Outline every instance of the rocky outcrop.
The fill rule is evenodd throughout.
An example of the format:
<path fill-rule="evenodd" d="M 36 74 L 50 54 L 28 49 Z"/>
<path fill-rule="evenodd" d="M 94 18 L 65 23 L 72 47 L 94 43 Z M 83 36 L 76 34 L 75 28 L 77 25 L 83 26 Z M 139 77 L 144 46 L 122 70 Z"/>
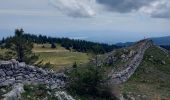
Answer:
<path fill-rule="evenodd" d="M 66 76 L 62 73 L 57 73 L 50 71 L 42 70 L 44 69 L 33 66 L 27 65 L 24 63 L 20 63 L 15 60 L 10 60 L 12 61 L 0 61 L 0 86 L 6 86 L 15 84 L 19 83 L 26 84 L 46 84 L 50 86 L 54 89 L 61 89 L 65 87 L 66 83 L 65 84 L 66 78 Z"/>
<path fill-rule="evenodd" d="M 72 99 L 74 98 L 66 93 L 67 92 L 61 91 L 57 91 L 55 94 L 55 95 L 57 98 L 57 100 L 74 100 L 76 99 Z"/>
<path fill-rule="evenodd" d="M 3 96 L 6 97 L 2 100 L 20 100 L 21 98 L 21 93 L 25 92 L 24 91 L 23 84 L 19 84 L 21 83 L 17 84 L 14 85 L 12 90 L 8 93 Z"/>
<path fill-rule="evenodd" d="M 137 68 L 141 62 L 143 58 L 144 54 L 147 49 L 153 45 L 152 42 L 153 41 L 147 40 L 143 40 L 139 42 L 135 45 L 138 45 L 138 50 L 135 51 L 137 51 L 133 57 L 133 59 L 128 63 L 123 66 L 124 69 L 118 72 L 113 71 L 115 70 L 111 71 L 112 72 L 108 75 L 109 79 L 109 84 L 119 84 L 124 82 L 128 80 L 134 73 Z"/>

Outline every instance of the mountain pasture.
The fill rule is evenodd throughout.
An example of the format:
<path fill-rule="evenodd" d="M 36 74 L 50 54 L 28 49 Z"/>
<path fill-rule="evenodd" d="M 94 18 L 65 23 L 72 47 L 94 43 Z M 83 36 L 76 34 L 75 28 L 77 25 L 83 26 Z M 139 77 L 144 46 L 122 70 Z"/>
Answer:
<path fill-rule="evenodd" d="M 37 55 L 39 56 L 39 60 L 37 61 L 42 61 L 42 63 L 49 63 L 55 65 L 55 67 L 66 67 L 71 66 L 74 62 L 75 64 L 75 62 L 79 64 L 83 63 L 87 63 L 89 59 L 89 55 L 87 53 L 75 52 L 67 50 L 62 47 L 58 44 L 56 44 L 56 48 L 52 49 L 50 46 L 52 45 L 48 44 L 34 44 L 33 52 Z"/>

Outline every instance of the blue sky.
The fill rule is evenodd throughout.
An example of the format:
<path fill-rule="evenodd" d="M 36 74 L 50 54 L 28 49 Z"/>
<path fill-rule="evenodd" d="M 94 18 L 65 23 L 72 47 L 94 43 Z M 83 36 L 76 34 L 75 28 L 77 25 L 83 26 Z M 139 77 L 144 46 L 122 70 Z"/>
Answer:
<path fill-rule="evenodd" d="M 170 35 L 170 0 L 0 0 L 0 34 L 1 34 L 0 38 L 14 34 L 14 29 L 19 28 L 23 28 L 27 33 L 38 34 L 42 34 L 51 36 L 64 37 L 69 37 L 79 39 L 83 39 L 101 42 L 114 43 L 118 42 L 133 41 L 141 39 L 145 37 L 153 37 L 166 36 Z"/>

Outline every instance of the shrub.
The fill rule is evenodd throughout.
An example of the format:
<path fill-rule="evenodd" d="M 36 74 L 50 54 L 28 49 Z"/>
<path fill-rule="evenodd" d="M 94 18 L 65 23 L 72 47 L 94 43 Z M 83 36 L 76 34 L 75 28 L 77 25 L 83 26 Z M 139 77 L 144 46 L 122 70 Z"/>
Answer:
<path fill-rule="evenodd" d="M 51 43 L 51 48 L 56 48 L 56 45 L 53 43 Z"/>
<path fill-rule="evenodd" d="M 104 72 L 105 72 L 103 68 L 101 67 L 97 67 L 89 64 L 85 67 L 75 67 L 75 63 L 73 66 L 74 67 L 71 71 L 67 73 L 69 75 L 70 79 L 69 85 L 67 89 L 71 93 L 79 95 L 89 95 L 93 97 L 109 98 L 111 100 L 116 100 L 111 98 L 113 98 L 113 96 L 109 90 L 110 90 L 108 86 L 104 84 L 105 77 Z"/>

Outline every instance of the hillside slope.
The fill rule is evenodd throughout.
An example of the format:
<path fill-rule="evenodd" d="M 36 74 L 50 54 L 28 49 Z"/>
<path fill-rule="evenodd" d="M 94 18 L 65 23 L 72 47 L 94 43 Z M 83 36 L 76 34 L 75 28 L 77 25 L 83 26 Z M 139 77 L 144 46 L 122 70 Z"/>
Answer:
<path fill-rule="evenodd" d="M 114 93 L 116 92 L 119 97 L 121 93 L 126 100 L 169 100 L 170 96 L 170 53 L 162 48 L 153 44 L 152 41 L 146 40 L 142 40 L 129 47 L 124 48 L 102 55 L 99 56 L 100 62 L 102 65 L 107 67 L 109 75 L 108 76 L 108 81 L 110 85 L 113 85 L 113 82 L 115 87 Z"/>
<path fill-rule="evenodd" d="M 142 62 L 136 71 L 129 80 L 125 83 L 121 85 L 121 90 L 127 97 L 127 95 L 132 96 L 136 98 L 136 100 L 169 100 L 170 96 L 170 55 L 163 51 L 159 48 L 155 46 L 152 46 L 146 51 Z"/>
<path fill-rule="evenodd" d="M 108 72 L 109 74 L 108 73 L 109 84 L 120 84 L 127 81 L 135 71 L 137 69 L 143 58 L 143 56 L 146 50 L 153 45 L 152 42 L 152 41 L 145 39 L 147 40 L 142 40 L 138 42 L 132 46 L 113 51 L 113 52 L 103 55 L 101 55 L 100 59 L 99 57 L 101 64 L 102 62 L 103 66 L 107 66 L 111 68 Z"/>
<path fill-rule="evenodd" d="M 151 38 L 155 44 L 160 45 L 170 45 L 170 36 L 167 36 L 163 37 Z"/>

